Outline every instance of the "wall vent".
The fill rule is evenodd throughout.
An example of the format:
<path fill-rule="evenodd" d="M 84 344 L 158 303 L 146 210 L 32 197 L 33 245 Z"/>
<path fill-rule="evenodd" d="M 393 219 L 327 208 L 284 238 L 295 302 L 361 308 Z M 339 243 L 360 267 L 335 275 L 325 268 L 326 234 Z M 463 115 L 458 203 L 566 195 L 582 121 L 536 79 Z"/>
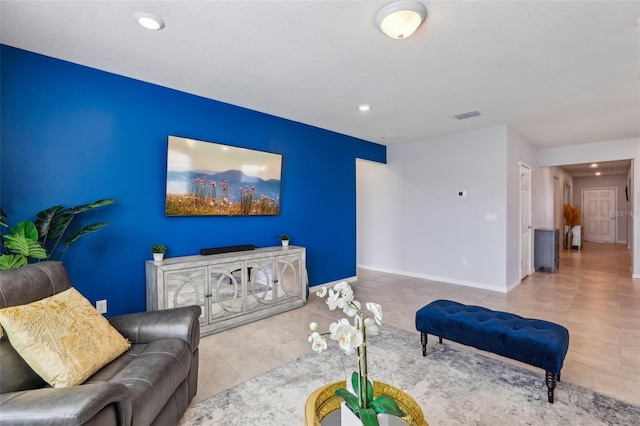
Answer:
<path fill-rule="evenodd" d="M 479 116 L 481 114 L 477 111 L 472 111 L 468 112 L 455 115 L 454 116 L 455 119 L 461 120 L 473 117 Z"/>

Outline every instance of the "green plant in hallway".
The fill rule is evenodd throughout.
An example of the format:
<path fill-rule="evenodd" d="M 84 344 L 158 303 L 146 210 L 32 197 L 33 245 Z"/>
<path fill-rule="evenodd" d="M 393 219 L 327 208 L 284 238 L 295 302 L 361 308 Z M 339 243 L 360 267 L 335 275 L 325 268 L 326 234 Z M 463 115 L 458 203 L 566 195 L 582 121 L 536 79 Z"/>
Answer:
<path fill-rule="evenodd" d="M 52 207 L 37 213 L 35 223 L 31 221 L 22 221 L 12 227 L 9 234 L 3 235 L 0 231 L 0 269 L 13 269 L 39 260 L 59 260 L 64 253 L 80 238 L 85 235 L 99 230 L 109 224 L 105 222 L 97 222 L 83 226 L 73 232 L 69 228 L 73 220 L 78 214 L 112 204 L 117 201 L 113 199 L 103 199 L 94 202 L 69 208 L 60 205 Z M 6 214 L 0 208 L 0 227 L 7 227 Z"/>

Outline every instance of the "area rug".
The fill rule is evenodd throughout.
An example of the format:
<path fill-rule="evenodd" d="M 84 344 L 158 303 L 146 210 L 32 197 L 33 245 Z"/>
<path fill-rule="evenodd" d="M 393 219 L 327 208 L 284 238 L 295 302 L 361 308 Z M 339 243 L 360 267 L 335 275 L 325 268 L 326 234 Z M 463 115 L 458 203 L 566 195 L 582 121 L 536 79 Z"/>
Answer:
<path fill-rule="evenodd" d="M 430 336 L 427 357 L 422 357 L 419 335 L 385 325 L 379 335 L 368 339 L 369 378 L 395 385 L 411 395 L 423 409 L 425 419 L 430 426 L 447 425 L 640 425 L 640 407 L 613 398 L 564 381 L 558 383 L 553 404 L 548 403 L 543 371 L 534 371 L 522 368 L 457 347 L 437 343 L 437 339 Z M 201 425 L 245 426 L 250 425 L 273 426 L 304 425 L 304 404 L 309 394 L 320 386 L 346 378 L 355 369 L 355 355 L 348 356 L 330 341 L 328 350 L 322 354 L 310 353 L 262 375 L 256 377 L 190 407 L 180 423 L 184 426 Z"/>

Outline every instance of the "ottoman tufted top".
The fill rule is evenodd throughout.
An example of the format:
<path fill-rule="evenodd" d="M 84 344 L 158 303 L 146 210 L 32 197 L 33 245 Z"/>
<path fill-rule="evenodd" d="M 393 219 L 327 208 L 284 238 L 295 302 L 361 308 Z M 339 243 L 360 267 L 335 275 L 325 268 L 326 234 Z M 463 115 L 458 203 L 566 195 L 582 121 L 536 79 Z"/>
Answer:
<path fill-rule="evenodd" d="M 569 343 L 569 332 L 565 327 L 548 321 L 526 318 L 511 313 L 491 310 L 480 306 L 466 305 L 454 301 L 441 299 L 430 303 L 419 310 L 416 314 L 416 328 L 420 331 L 505 356 L 556 373 L 560 373 Z"/>

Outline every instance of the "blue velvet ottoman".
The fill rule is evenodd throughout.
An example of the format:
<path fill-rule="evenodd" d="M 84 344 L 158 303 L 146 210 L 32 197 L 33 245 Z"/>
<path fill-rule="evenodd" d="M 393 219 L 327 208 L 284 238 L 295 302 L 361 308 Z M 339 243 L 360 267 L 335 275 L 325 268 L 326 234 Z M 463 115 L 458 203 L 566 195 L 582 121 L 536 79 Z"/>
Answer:
<path fill-rule="evenodd" d="M 477 306 L 471 306 L 448 300 L 435 300 L 417 311 L 415 320 L 416 328 L 421 334 L 423 356 L 426 356 L 427 334 L 438 336 L 441 344 L 443 338 L 513 359 L 545 370 L 546 374 L 545 380 L 548 390 L 548 402 L 553 403 L 555 383 L 560 380 L 560 374 L 569 344 L 569 334 L 566 328 L 557 324 L 542 320 L 524 318 L 514 314 L 492 310 Z"/>

